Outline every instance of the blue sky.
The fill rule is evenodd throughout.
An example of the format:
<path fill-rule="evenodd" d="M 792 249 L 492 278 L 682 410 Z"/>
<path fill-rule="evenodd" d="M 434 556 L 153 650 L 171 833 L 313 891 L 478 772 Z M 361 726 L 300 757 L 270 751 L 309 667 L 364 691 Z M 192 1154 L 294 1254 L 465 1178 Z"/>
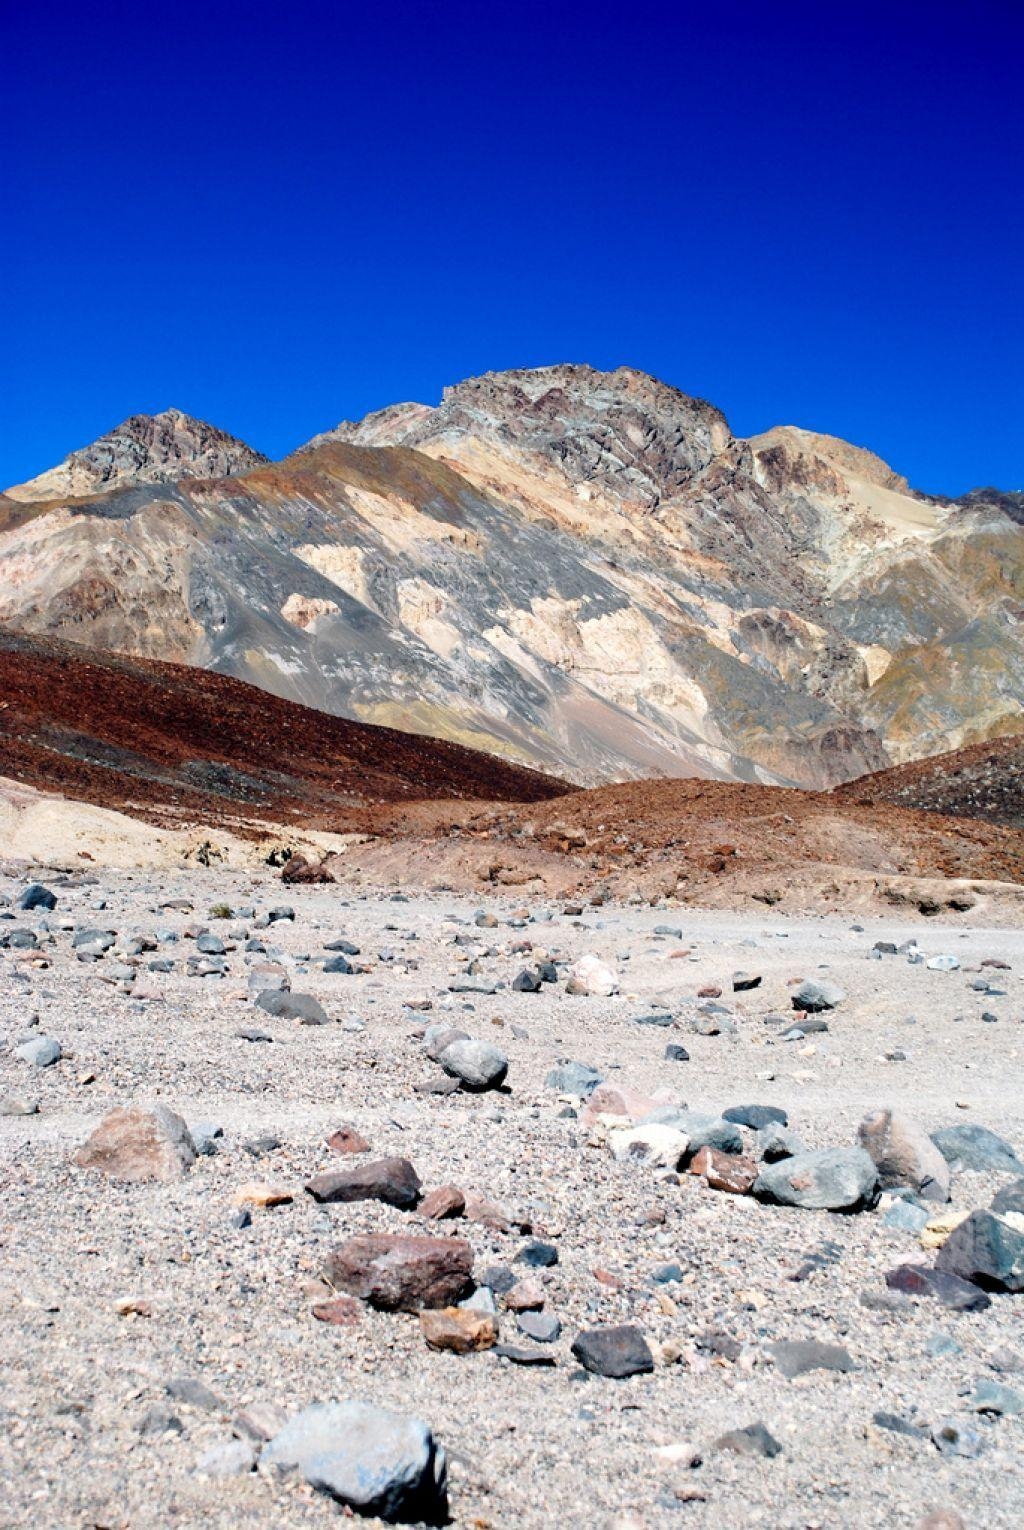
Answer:
<path fill-rule="evenodd" d="M 318 3 L 25 5 L 0 0 L 4 93 L 0 141 L 2 366 L 1 484 L 27 478 L 133 413 L 176 405 L 225 427 L 275 456 L 337 421 L 404 398 L 435 402 L 445 384 L 482 371 L 565 360 L 639 366 L 722 407 L 739 434 L 792 422 L 871 445 L 921 488 L 957 494 L 980 482 L 1024 488 L 1024 110 L 1020 85 L 1024 8 L 1015 0 L 951 4 L 623 3 Z"/>

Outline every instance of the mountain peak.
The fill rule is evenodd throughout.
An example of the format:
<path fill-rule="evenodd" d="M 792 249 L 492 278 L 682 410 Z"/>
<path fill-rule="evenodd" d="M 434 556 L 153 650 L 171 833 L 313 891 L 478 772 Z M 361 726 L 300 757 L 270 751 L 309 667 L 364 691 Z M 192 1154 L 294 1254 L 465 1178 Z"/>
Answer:
<path fill-rule="evenodd" d="M 186 478 L 222 478 L 247 472 L 269 460 L 237 438 L 173 406 L 156 414 L 135 414 L 91 444 L 70 453 L 63 462 L 23 484 L 6 490 L 8 498 L 28 502 L 64 497 L 84 497 L 134 485 L 177 481 Z"/>

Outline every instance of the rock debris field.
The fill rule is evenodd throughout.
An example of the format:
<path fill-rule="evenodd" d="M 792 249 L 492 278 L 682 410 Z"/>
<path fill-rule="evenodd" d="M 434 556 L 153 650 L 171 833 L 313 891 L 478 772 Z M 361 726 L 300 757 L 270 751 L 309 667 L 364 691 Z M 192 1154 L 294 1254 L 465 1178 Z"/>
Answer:
<path fill-rule="evenodd" d="M 0 879 L 0 1279 L 4 1308 L 0 1448 L 5 1526 L 117 1527 L 328 1526 L 350 1512 L 389 1522 L 493 1526 L 1018 1526 L 1024 1519 L 1024 934 L 955 922 L 811 919 L 648 906 L 368 894 L 221 872 L 63 874 L 9 864 Z"/>

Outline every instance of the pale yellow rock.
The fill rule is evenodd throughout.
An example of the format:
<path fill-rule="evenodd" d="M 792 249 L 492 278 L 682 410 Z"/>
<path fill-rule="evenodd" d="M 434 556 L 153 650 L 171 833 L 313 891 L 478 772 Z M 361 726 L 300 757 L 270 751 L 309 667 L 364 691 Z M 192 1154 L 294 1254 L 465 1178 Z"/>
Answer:
<path fill-rule="evenodd" d="M 948 1210 L 931 1219 L 922 1230 L 919 1236 L 920 1244 L 927 1249 L 936 1249 L 941 1247 L 955 1228 L 970 1214 L 969 1210 Z"/>
<path fill-rule="evenodd" d="M 232 1198 L 234 1204 L 241 1207 L 250 1206 L 268 1208 L 291 1203 L 295 1197 L 291 1190 L 265 1182 L 252 1182 L 244 1185 L 235 1191 Z"/>

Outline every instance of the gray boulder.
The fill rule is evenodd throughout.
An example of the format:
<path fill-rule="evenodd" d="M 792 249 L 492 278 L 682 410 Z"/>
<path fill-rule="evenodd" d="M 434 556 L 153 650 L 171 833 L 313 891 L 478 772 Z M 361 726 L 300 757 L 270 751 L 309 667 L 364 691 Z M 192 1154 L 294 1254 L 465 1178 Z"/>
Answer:
<path fill-rule="evenodd" d="M 973 1171 L 986 1172 L 994 1170 L 1024 1175 L 1024 1163 L 1019 1159 L 1010 1143 L 985 1127 L 974 1124 L 965 1124 L 940 1129 L 932 1134 L 932 1141 L 951 1166 Z"/>
<path fill-rule="evenodd" d="M 559 1064 L 548 1073 L 545 1082 L 547 1087 L 563 1094 L 575 1095 L 581 1098 L 588 1098 L 603 1081 L 603 1076 L 592 1066 L 579 1061 L 568 1061 Z"/>
<path fill-rule="evenodd" d="M 294 1418 L 263 1448 L 262 1464 L 300 1472 L 307 1482 L 363 1516 L 376 1516 L 390 1523 L 443 1524 L 447 1517 L 447 1465 L 444 1450 L 436 1443 L 428 1426 L 416 1417 L 399 1414 L 360 1400 L 310 1406 Z"/>
<path fill-rule="evenodd" d="M 465 1089 L 478 1092 L 499 1087 L 503 1083 L 508 1071 L 508 1058 L 499 1048 L 489 1042 L 468 1038 L 452 1042 L 441 1054 L 438 1060 L 447 1074 L 458 1079 Z"/>
<path fill-rule="evenodd" d="M 24 1061 L 38 1068 L 45 1068 L 53 1065 L 61 1060 L 63 1054 L 60 1042 L 54 1038 L 46 1036 L 39 1036 L 31 1039 L 15 1048 L 15 1056 Z"/>
<path fill-rule="evenodd" d="M 294 1020 L 302 1024 L 320 1025 L 329 1023 L 328 1017 L 322 1006 L 316 998 L 310 995 L 271 990 L 259 993 L 255 1001 L 256 1005 L 272 1016 L 279 1018 Z"/>
<path fill-rule="evenodd" d="M 935 1268 L 990 1290 L 1013 1292 L 1024 1292 L 1024 1232 L 987 1210 L 975 1210 L 954 1229 L 936 1255 Z"/>
<path fill-rule="evenodd" d="M 837 985 L 828 981 L 807 979 L 803 981 L 791 996 L 793 1008 L 810 1013 L 816 1013 L 836 1008 L 846 997 L 845 991 Z"/>
<path fill-rule="evenodd" d="M 851 1211 L 872 1205 L 877 1197 L 878 1177 L 875 1165 L 869 1155 L 860 1148 L 834 1148 L 806 1152 L 763 1167 L 753 1187 L 753 1194 L 760 1199 L 801 1208 Z"/>

